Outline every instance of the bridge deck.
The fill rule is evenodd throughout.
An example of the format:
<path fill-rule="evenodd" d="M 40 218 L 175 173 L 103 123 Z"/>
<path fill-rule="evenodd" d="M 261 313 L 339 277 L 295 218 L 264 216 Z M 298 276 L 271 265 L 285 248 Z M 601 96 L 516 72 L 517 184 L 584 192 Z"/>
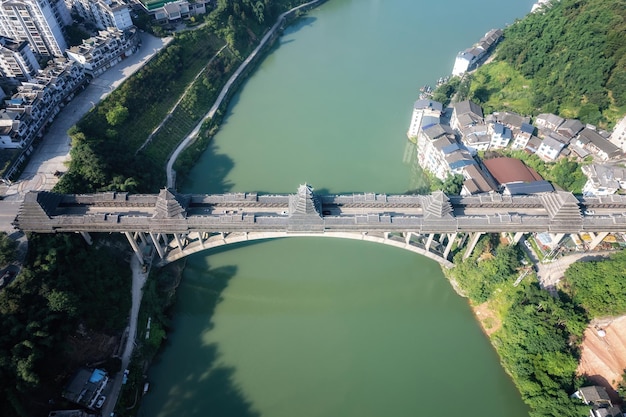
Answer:
<path fill-rule="evenodd" d="M 353 232 L 357 233 L 378 232 L 448 233 L 459 232 L 626 232 L 626 197 L 617 195 L 589 198 L 576 198 L 570 193 L 559 192 L 520 196 L 493 194 L 464 197 L 448 197 L 441 193 L 426 195 L 390 195 L 369 193 L 348 195 L 317 195 L 301 188 L 296 195 L 259 195 L 255 193 L 238 193 L 207 195 L 180 195 L 164 189 L 157 195 L 142 195 L 110 192 L 85 195 L 62 195 L 44 192 L 32 192 L 27 194 L 16 219 L 16 225 L 23 231 L 44 233 L 67 232 L 147 232 L 170 233 L 209 232 Z"/>

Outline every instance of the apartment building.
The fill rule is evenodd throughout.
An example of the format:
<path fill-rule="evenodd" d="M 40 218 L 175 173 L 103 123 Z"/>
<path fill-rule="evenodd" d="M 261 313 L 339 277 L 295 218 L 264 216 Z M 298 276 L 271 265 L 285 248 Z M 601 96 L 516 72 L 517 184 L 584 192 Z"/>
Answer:
<path fill-rule="evenodd" d="M 35 54 L 44 57 L 62 57 L 67 45 L 63 33 L 63 27 L 71 22 L 70 14 L 63 0 L 0 0 L 0 35 L 8 37 L 17 41 L 27 41 Z"/>
<path fill-rule="evenodd" d="M 51 123 L 60 110 L 64 102 L 71 100 L 78 89 L 86 82 L 85 75 L 81 67 L 72 61 L 64 59 L 56 59 L 29 82 L 24 82 L 10 99 L 4 101 L 5 106 L 0 115 L 0 126 L 3 135 L 0 141 L 0 148 L 24 148 L 29 146 L 37 137 L 42 135 L 47 124 Z"/>
<path fill-rule="evenodd" d="M 27 41 L 17 41 L 0 35 L 0 76 L 8 78 L 14 78 L 20 80 L 26 80 L 31 79 L 36 74 L 40 67 Z"/>
<path fill-rule="evenodd" d="M 65 0 L 68 7 L 83 18 L 93 23 L 98 29 L 103 30 L 112 27 L 122 30 L 127 29 L 133 26 L 130 12 L 130 8 L 127 4 L 120 0 Z"/>
<path fill-rule="evenodd" d="M 138 49 L 139 39 L 135 28 L 124 31 L 111 27 L 106 30 L 100 31 L 97 36 L 84 40 L 82 44 L 71 48 L 66 51 L 68 57 L 83 67 L 85 73 L 95 77 L 99 75 L 122 60 L 124 57 L 132 55 Z"/>

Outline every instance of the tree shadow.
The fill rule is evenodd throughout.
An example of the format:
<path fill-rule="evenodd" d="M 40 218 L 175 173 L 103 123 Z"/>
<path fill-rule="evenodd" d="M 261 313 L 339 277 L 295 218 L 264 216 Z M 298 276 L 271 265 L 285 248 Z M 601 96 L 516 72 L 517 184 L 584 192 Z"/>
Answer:
<path fill-rule="evenodd" d="M 236 368 L 221 363 L 218 343 L 194 343 L 183 346 L 180 342 L 174 345 L 170 339 L 167 344 L 167 349 L 161 353 L 155 362 L 174 361 L 174 366 L 169 368 L 166 381 L 164 372 L 151 382 L 151 388 L 146 398 L 154 397 L 149 404 L 143 403 L 138 416 L 158 415 L 164 417 L 220 416 L 229 417 L 259 417 L 260 413 L 254 410 L 251 401 L 247 399 L 242 389 L 235 381 Z M 213 317 L 218 304 L 223 301 L 222 293 L 228 286 L 230 281 L 237 273 L 237 266 L 227 266 L 212 268 L 201 262 L 187 264 L 184 280 L 185 284 L 177 289 L 184 299 L 184 303 L 177 301 L 174 314 L 187 323 L 192 322 L 191 334 L 198 329 L 200 336 L 214 328 Z"/>
<path fill-rule="evenodd" d="M 234 160 L 226 154 L 219 152 L 219 148 L 213 139 L 211 141 L 202 155 L 200 160 L 191 171 L 184 179 L 182 188 L 191 193 L 212 193 L 221 194 L 230 192 L 234 185 L 231 181 L 227 180 L 228 175 L 235 165 Z M 201 176 L 194 170 L 202 169 L 203 172 Z"/>
<path fill-rule="evenodd" d="M 177 367 L 186 374 L 185 378 L 179 379 L 177 383 L 171 386 L 167 392 L 161 392 L 158 380 L 152 383 L 153 389 L 146 396 L 154 395 L 163 398 L 158 410 L 158 415 L 164 417 L 186 417 L 210 415 L 214 417 L 259 417 L 260 413 L 254 410 L 251 402 L 246 398 L 241 388 L 234 381 L 235 368 L 219 364 L 219 352 L 216 343 L 201 347 L 200 352 L 181 358 L 177 362 Z M 138 416 L 145 416 L 149 415 L 143 407 Z M 202 366 L 197 365 L 201 356 Z"/>

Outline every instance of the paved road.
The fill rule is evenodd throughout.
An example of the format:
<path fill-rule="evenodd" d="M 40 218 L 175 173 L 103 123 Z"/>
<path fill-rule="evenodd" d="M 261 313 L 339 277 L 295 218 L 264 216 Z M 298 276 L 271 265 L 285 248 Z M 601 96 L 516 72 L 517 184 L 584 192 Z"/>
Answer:
<path fill-rule="evenodd" d="M 9 200 L 21 199 L 25 193 L 31 190 L 49 190 L 58 182 L 58 178 L 54 175 L 55 171 L 63 172 L 67 170 L 65 163 L 69 160 L 70 140 L 67 132 L 86 113 L 131 75 L 143 66 L 157 52 L 171 41 L 171 38 L 160 39 L 146 33 L 140 32 L 142 46 L 137 52 L 93 80 L 90 85 L 63 108 L 54 121 L 41 144 L 35 150 L 19 180 L 9 187 L 2 186 L 2 191 Z"/>
<path fill-rule="evenodd" d="M 135 344 L 135 340 L 137 331 L 137 324 L 139 309 L 143 293 L 142 290 L 147 278 L 149 271 L 145 273 L 142 271 L 142 267 L 135 255 L 131 256 L 131 265 L 133 281 L 132 282 L 132 305 L 130 315 L 130 321 L 128 331 L 128 335 L 125 348 L 122 355 L 122 369 L 111 382 L 112 386 L 110 393 L 102 409 L 102 416 L 109 416 L 113 412 L 116 405 L 122 384 L 123 374 L 123 370 L 128 368 Z"/>
<path fill-rule="evenodd" d="M 558 283 L 564 276 L 566 269 L 573 263 L 579 261 L 583 262 L 588 261 L 595 261 L 603 259 L 615 251 L 595 251 L 591 252 L 575 253 L 563 256 L 553 262 L 547 263 L 536 263 L 538 270 L 537 274 L 541 287 L 546 289 L 555 295 Z"/>

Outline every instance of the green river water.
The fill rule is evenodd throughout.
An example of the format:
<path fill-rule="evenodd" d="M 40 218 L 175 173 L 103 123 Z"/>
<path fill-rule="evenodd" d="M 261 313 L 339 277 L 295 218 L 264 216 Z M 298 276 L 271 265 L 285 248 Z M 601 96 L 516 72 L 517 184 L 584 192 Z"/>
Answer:
<path fill-rule="evenodd" d="M 410 416 L 517 417 L 529 414 L 515 387 L 500 366 L 497 355 L 478 326 L 467 303 L 455 293 L 435 262 L 409 252 L 377 244 L 319 237 L 285 239 L 237 246 L 190 256 L 178 294 L 172 332 L 161 355 L 149 371 L 150 391 L 143 399 L 140 415 L 158 417 L 203 416 L 323 417 Z M 451 72 L 456 52 L 470 46 L 491 28 L 503 26 L 530 11 L 532 0 L 499 1 L 495 0 L 422 2 L 418 0 L 331 0 L 291 26 L 232 101 L 225 123 L 183 187 L 184 192 L 209 193 L 253 191 L 291 194 L 305 181 L 323 193 L 365 192 L 400 193 L 423 186 L 420 170 L 404 161 L 410 153 L 405 134 L 419 87 Z"/>

